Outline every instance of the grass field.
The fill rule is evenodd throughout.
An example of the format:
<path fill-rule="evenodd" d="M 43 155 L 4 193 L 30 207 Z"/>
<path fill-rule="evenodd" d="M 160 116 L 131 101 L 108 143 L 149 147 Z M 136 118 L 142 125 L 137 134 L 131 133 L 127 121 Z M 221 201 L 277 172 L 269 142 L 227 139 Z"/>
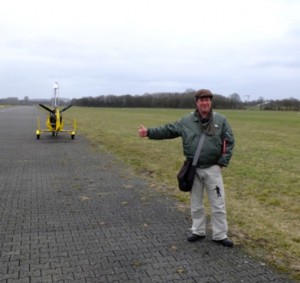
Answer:
<path fill-rule="evenodd" d="M 236 146 L 230 166 L 223 171 L 226 194 L 229 229 L 229 235 L 240 247 L 259 259 L 273 265 L 278 269 L 289 273 L 296 279 L 300 279 L 300 146 L 300 113 L 292 112 L 240 111 L 223 111 L 217 111 L 226 116 L 232 127 L 236 138 Z M 74 108 L 69 109 L 67 116 L 77 118 L 79 133 L 90 138 L 96 149 L 98 145 L 114 154 L 123 160 L 137 172 L 147 178 L 154 188 L 176 197 L 184 203 L 189 204 L 189 195 L 178 191 L 176 180 L 176 175 L 184 159 L 180 139 L 157 141 L 138 138 L 137 131 L 140 124 L 150 127 L 172 122 L 189 112 L 189 110 L 167 109 L 119 109 L 97 108 Z"/>

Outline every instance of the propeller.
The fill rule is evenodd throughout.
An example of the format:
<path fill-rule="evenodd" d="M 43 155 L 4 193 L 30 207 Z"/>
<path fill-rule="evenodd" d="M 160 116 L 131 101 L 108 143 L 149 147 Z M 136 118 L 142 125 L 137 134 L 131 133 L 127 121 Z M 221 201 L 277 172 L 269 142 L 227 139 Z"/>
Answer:
<path fill-rule="evenodd" d="M 55 110 L 52 110 L 46 106 L 42 104 L 39 104 L 40 106 L 51 113 L 55 114 Z M 61 110 L 60 109 L 60 113 L 61 113 L 72 107 L 72 105 L 70 105 L 66 107 Z"/>
<path fill-rule="evenodd" d="M 70 105 L 66 107 L 59 111 L 61 112 L 61 113 L 72 107 L 72 105 Z"/>
<path fill-rule="evenodd" d="M 44 105 L 43 104 L 39 104 L 40 106 L 51 113 L 55 114 L 55 112 L 56 111 L 52 110 Z"/>

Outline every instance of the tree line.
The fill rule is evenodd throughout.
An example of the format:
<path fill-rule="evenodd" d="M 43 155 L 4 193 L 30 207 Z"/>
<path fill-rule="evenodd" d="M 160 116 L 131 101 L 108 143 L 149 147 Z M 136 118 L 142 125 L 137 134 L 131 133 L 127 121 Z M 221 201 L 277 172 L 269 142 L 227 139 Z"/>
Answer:
<path fill-rule="evenodd" d="M 175 108 L 190 109 L 195 107 L 195 95 L 196 91 L 192 90 L 188 90 L 182 93 L 177 92 L 167 93 L 155 93 L 151 94 L 147 93 L 143 95 L 132 95 L 128 94 L 119 96 L 115 95 L 103 95 L 95 97 L 85 97 L 78 99 L 74 99 L 70 102 L 75 106 L 96 107 L 104 107 L 127 108 Z M 239 94 L 234 93 L 226 97 L 219 94 L 214 94 L 213 103 L 213 108 L 218 109 L 244 109 L 251 108 L 263 110 L 273 110 L 296 111 L 300 111 L 300 101 L 294 98 L 279 100 L 275 100 L 265 101 L 262 97 L 257 100 L 243 102 L 241 99 Z"/>
<path fill-rule="evenodd" d="M 196 91 L 188 88 L 185 92 L 151 93 L 153 94 L 147 93 L 143 95 L 132 95 L 128 94 L 119 96 L 115 95 L 103 95 L 95 97 L 84 97 L 77 99 L 60 99 L 60 105 L 67 105 L 71 104 L 75 106 L 96 107 L 132 108 L 172 108 L 193 109 L 195 106 L 195 95 Z M 264 100 L 261 96 L 259 99 L 250 101 L 242 101 L 240 95 L 235 92 L 227 97 L 219 94 L 214 94 L 213 103 L 213 108 L 218 109 L 255 109 L 281 111 L 300 111 L 300 101 L 294 98 L 278 100 Z M 51 100 L 47 99 L 38 99 L 32 100 L 26 96 L 23 100 L 13 97 L 4 99 L 0 99 L 0 104 L 21 105 L 31 105 L 41 103 L 51 105 Z"/>

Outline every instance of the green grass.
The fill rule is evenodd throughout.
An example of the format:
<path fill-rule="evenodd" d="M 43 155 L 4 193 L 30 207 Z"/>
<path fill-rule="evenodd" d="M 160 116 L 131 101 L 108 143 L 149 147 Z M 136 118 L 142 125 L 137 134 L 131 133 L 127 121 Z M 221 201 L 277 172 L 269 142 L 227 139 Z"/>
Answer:
<path fill-rule="evenodd" d="M 236 146 L 230 166 L 223 171 L 226 194 L 229 229 L 229 234 L 240 247 L 258 258 L 271 264 L 280 270 L 290 273 L 296 279 L 300 279 L 300 229 L 299 225 L 300 207 L 300 160 L 300 113 L 294 112 L 238 111 L 227 111 L 223 110 L 219 112 L 225 115 L 233 128 L 236 140 Z M 180 139 L 157 141 L 139 138 L 137 132 L 139 125 L 142 124 L 148 127 L 175 121 L 190 110 L 166 109 L 119 109 L 97 108 L 78 108 L 74 107 L 68 111 L 68 117 L 77 117 L 79 133 L 88 137 L 96 149 L 100 146 L 123 160 L 137 172 L 149 180 L 152 187 L 176 197 L 185 204 L 189 202 L 189 195 L 178 191 L 176 180 L 176 175 L 184 159 Z"/>

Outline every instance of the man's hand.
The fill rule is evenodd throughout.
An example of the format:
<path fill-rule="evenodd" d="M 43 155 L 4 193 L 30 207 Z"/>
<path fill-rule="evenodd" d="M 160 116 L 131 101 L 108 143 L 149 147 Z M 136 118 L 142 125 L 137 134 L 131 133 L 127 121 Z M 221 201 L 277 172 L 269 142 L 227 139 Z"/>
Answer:
<path fill-rule="evenodd" d="M 142 137 L 147 137 L 147 135 L 148 129 L 146 128 L 142 125 L 141 125 L 138 131 L 139 136 Z"/>

